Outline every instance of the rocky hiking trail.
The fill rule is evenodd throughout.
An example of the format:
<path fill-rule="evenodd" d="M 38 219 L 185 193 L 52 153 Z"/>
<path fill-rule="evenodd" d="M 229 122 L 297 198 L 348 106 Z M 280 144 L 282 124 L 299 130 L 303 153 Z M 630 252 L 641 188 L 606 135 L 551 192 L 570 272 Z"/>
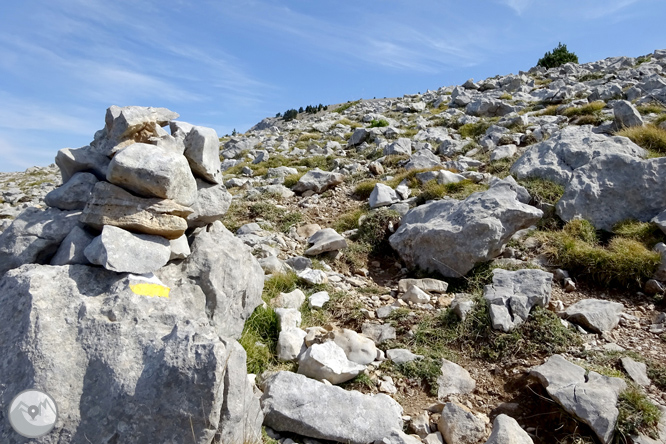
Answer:
<path fill-rule="evenodd" d="M 244 134 L 219 137 L 214 130 L 179 121 L 176 112 L 161 108 L 111 106 L 89 147 L 59 150 L 54 165 L 0 175 L 0 354 L 0 404 L 7 405 L 18 392 L 34 386 L 49 392 L 58 402 L 60 417 L 53 432 L 36 442 L 343 443 L 365 444 L 666 442 L 666 203 L 663 192 L 666 175 L 666 49 L 652 54 L 543 68 L 391 99 L 358 100 L 284 118 L 267 118 Z M 0 442 L 28 442 L 12 431 L 0 410 Z"/>

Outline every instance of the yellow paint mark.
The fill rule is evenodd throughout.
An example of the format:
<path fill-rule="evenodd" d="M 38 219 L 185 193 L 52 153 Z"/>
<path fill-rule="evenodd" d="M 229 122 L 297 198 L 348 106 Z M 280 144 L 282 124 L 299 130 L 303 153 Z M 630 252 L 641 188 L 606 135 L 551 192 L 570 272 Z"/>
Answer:
<path fill-rule="evenodd" d="M 135 284 L 130 284 L 130 288 L 135 294 L 144 296 L 153 297 L 161 297 L 168 298 L 169 296 L 170 288 L 163 285 L 151 283 L 139 283 Z"/>

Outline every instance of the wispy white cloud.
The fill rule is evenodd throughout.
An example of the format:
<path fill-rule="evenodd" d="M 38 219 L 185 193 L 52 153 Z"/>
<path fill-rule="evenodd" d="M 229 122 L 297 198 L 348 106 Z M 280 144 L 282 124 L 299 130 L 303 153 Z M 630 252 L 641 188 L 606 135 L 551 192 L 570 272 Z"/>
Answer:
<path fill-rule="evenodd" d="M 357 66 L 368 65 L 381 66 L 401 70 L 433 74 L 447 68 L 473 65 L 481 55 L 480 47 L 488 43 L 482 32 L 475 32 L 479 28 L 468 22 L 461 25 L 456 23 L 461 18 L 448 16 L 444 22 L 423 24 L 418 22 L 407 25 L 408 19 L 389 15 L 378 17 L 371 17 L 365 12 L 366 19 L 363 24 L 338 22 L 295 11 L 287 7 L 258 0 L 249 2 L 253 12 L 250 16 L 243 11 L 233 10 L 227 11 L 238 21 L 251 22 L 252 26 L 270 30 L 277 36 L 290 42 L 300 51 L 305 51 L 320 59 Z"/>
<path fill-rule="evenodd" d="M 523 14 L 525 10 L 531 6 L 534 0 L 499 0 L 500 3 L 508 7 L 513 10 L 516 14 L 521 15 Z"/>
<path fill-rule="evenodd" d="M 23 131 L 27 130 L 50 131 L 80 135 L 91 135 L 97 128 L 92 125 L 87 117 L 90 111 L 79 107 L 67 109 L 67 107 L 49 103 L 31 101 L 14 96 L 7 92 L 0 91 L 0 102 L 2 106 L 0 110 L 0 129 Z"/>

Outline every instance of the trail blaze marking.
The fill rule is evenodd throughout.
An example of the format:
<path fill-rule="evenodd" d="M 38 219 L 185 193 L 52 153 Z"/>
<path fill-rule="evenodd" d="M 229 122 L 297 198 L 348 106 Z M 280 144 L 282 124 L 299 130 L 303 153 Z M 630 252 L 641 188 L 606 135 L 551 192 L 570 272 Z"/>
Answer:
<path fill-rule="evenodd" d="M 129 275 L 130 280 L 129 285 L 132 292 L 138 295 L 150 297 L 158 297 L 169 298 L 170 288 L 162 283 L 153 273 L 143 275 Z"/>
<path fill-rule="evenodd" d="M 153 297 L 161 297 L 168 298 L 169 296 L 170 288 L 159 284 L 147 283 L 139 283 L 135 284 L 131 284 L 130 288 L 135 294 L 144 296 Z"/>

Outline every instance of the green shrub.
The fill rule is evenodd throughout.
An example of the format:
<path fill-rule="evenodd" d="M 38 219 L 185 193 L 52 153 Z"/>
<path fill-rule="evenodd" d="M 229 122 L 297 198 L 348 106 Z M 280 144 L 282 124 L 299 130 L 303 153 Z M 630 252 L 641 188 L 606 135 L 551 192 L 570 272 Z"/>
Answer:
<path fill-rule="evenodd" d="M 301 173 L 292 174 L 285 176 L 283 184 L 285 187 L 290 188 L 296 185 L 300 179 L 305 173 L 303 172 Z"/>
<path fill-rule="evenodd" d="M 396 226 L 400 219 L 400 214 L 393 210 L 389 210 L 388 208 L 379 208 L 379 209 L 372 211 L 364 218 L 359 227 L 356 239 L 359 241 L 375 247 L 379 245 L 386 240 L 388 231 L 387 229 L 390 222 Z"/>
<path fill-rule="evenodd" d="M 384 127 L 385 127 L 389 126 L 389 122 L 383 119 L 379 119 L 381 120 L 372 120 L 370 124 L 369 128 Z"/>
<path fill-rule="evenodd" d="M 545 53 L 543 58 L 538 60 L 537 65 L 548 69 L 550 68 L 557 67 L 569 62 L 578 63 L 578 58 L 575 53 L 570 52 L 565 45 L 560 42 L 557 47 L 552 50 Z"/>
<path fill-rule="evenodd" d="M 627 137 L 635 143 L 658 156 L 662 156 L 666 154 L 666 130 L 654 125 L 647 125 L 621 129 L 616 135 Z"/>
<path fill-rule="evenodd" d="M 339 216 L 333 227 L 337 232 L 342 232 L 358 228 L 358 224 L 359 218 L 363 215 L 367 213 L 367 211 L 363 209 L 358 209 L 353 211 L 345 213 Z"/>
<path fill-rule="evenodd" d="M 480 121 L 476 123 L 471 123 L 465 124 L 459 127 L 458 131 L 461 137 L 466 138 L 477 138 L 485 134 L 485 133 L 491 125 L 491 123 L 484 121 Z"/>

